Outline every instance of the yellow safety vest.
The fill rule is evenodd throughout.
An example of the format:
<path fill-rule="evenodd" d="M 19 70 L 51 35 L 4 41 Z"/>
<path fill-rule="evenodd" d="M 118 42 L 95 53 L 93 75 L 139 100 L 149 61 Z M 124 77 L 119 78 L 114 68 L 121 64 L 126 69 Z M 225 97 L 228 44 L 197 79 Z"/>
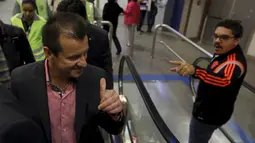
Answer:
<path fill-rule="evenodd" d="M 48 19 L 48 14 L 49 16 L 48 11 L 47 0 L 36 0 L 36 4 L 38 12 L 37 14 L 41 16 L 45 19 Z M 21 13 L 22 11 L 22 7 L 21 6 L 22 0 L 16 0 L 20 7 Z"/>
<path fill-rule="evenodd" d="M 45 26 L 46 21 L 41 17 L 37 15 L 36 14 L 32 25 L 30 28 L 28 35 L 28 40 L 30 44 L 33 54 L 36 60 L 36 61 L 40 61 L 45 59 L 44 51 L 43 50 L 42 35 L 42 31 L 44 24 Z M 17 14 L 11 18 L 11 24 L 18 27 L 22 28 L 25 32 L 24 26 L 21 19 L 22 18 L 22 14 L 20 13 L 18 14 Z"/>
<path fill-rule="evenodd" d="M 86 1 L 85 6 L 86 6 L 86 10 L 88 21 L 93 24 L 94 22 L 94 4 L 90 2 Z"/>

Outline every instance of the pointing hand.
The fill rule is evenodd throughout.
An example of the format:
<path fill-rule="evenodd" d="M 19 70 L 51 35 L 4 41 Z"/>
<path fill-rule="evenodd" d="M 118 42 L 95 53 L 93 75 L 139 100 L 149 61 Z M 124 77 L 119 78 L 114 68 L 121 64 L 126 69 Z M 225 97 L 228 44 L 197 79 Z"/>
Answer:
<path fill-rule="evenodd" d="M 183 76 L 186 76 L 195 74 L 195 67 L 193 65 L 186 63 L 182 61 L 170 61 L 170 63 L 176 65 L 176 67 L 169 69 L 173 72 L 176 72 Z"/>

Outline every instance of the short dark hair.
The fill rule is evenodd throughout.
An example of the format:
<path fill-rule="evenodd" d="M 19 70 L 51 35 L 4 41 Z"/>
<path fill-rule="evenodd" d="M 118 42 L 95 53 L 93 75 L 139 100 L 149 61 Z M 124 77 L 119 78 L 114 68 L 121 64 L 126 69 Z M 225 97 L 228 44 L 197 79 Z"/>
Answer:
<path fill-rule="evenodd" d="M 69 12 L 77 14 L 81 16 L 86 20 L 88 19 L 87 16 L 86 8 L 84 4 L 80 1 L 82 0 L 62 0 L 59 4 L 57 8 L 57 12 Z"/>
<path fill-rule="evenodd" d="M 33 5 L 36 10 L 37 8 L 35 0 L 22 0 L 22 4 L 28 4 L 28 3 Z"/>
<path fill-rule="evenodd" d="M 112 3 L 116 2 L 116 0 L 108 0 L 108 3 Z"/>
<path fill-rule="evenodd" d="M 48 47 L 51 52 L 56 56 L 58 55 L 58 53 L 62 51 L 62 48 L 59 42 L 59 38 L 61 34 L 64 34 L 71 38 L 79 40 L 83 40 L 83 38 L 87 35 L 88 23 L 81 17 L 75 14 L 71 13 L 60 12 L 58 13 L 57 13 L 53 16 L 49 18 L 46 24 L 44 25 L 42 33 L 42 37 L 43 45 Z"/>
<path fill-rule="evenodd" d="M 223 20 L 217 24 L 216 28 L 219 27 L 223 27 L 231 30 L 233 34 L 235 37 L 236 38 L 241 38 L 243 35 L 243 26 L 241 25 L 241 21 L 236 20 L 226 19 L 227 20 Z"/>

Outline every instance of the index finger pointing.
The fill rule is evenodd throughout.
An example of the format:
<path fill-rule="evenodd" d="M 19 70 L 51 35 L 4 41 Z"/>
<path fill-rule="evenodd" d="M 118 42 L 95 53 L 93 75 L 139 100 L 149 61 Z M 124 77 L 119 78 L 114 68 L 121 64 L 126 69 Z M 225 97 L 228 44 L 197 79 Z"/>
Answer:
<path fill-rule="evenodd" d="M 170 61 L 170 63 L 176 65 L 180 65 L 184 63 L 185 62 L 179 61 Z"/>

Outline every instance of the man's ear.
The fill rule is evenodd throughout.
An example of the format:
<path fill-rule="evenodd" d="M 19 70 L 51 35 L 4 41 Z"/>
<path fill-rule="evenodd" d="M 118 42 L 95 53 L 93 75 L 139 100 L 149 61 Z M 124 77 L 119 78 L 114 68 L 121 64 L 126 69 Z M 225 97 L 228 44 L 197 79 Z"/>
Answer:
<path fill-rule="evenodd" d="M 239 45 L 240 41 L 240 38 L 238 38 L 235 40 L 235 44 L 236 46 Z"/>
<path fill-rule="evenodd" d="M 43 48 L 46 59 L 51 59 L 53 55 L 52 53 L 47 46 L 44 46 Z"/>

